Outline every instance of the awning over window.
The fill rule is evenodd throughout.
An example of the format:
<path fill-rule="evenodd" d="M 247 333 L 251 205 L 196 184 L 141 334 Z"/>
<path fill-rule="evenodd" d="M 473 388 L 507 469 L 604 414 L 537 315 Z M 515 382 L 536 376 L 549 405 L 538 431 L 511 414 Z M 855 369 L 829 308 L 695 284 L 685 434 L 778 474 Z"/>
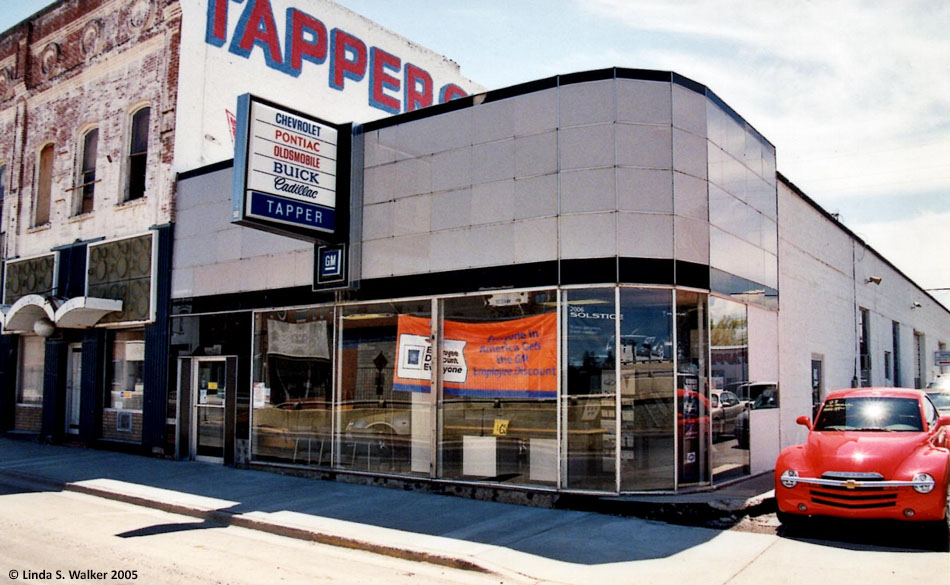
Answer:
<path fill-rule="evenodd" d="M 55 315 L 55 308 L 45 297 L 35 294 L 29 294 L 20 298 L 5 312 L 3 325 L 5 333 L 24 332 L 32 332 L 35 322 L 44 318 L 54 321 Z"/>
<path fill-rule="evenodd" d="M 57 328 L 90 328 L 108 313 L 122 310 L 123 302 L 119 300 L 90 297 L 75 297 L 67 300 L 52 298 L 31 294 L 20 298 L 2 313 L 3 333 L 33 333 L 36 322 L 46 319 Z"/>
<path fill-rule="evenodd" d="M 121 311 L 124 303 L 120 300 L 107 299 L 92 297 L 74 297 L 62 304 L 55 312 L 54 322 L 56 327 L 67 328 L 88 328 L 93 326 L 106 314 L 115 311 Z"/>

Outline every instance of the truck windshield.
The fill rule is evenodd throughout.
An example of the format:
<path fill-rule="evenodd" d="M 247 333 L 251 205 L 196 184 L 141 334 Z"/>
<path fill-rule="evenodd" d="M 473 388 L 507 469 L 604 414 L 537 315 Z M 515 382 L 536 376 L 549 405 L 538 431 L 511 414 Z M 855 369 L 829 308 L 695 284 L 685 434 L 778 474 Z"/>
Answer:
<path fill-rule="evenodd" d="M 832 399 L 825 402 L 814 428 L 817 431 L 873 431 L 886 432 L 890 431 L 921 432 L 923 428 L 918 400 L 911 398 L 887 397 L 857 397 Z"/>

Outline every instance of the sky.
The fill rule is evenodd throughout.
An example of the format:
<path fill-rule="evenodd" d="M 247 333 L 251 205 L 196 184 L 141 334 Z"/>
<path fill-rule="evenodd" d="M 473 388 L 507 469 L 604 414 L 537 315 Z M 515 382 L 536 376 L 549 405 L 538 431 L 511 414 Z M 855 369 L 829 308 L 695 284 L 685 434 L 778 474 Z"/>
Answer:
<path fill-rule="evenodd" d="M 502 0 L 337 0 L 340 4 L 460 64 L 462 74 L 491 90 L 558 74 L 616 66 L 674 71 L 709 87 L 776 147 L 778 170 L 814 200 L 925 289 L 950 288 L 950 2 L 943 0 L 868 0 Z M 0 30 L 4 30 L 51 2 L 42 0 L 1 0 Z M 934 295 L 950 305 L 950 291 L 934 291 Z M 308 0 L 296 1 L 302 9 Z"/>

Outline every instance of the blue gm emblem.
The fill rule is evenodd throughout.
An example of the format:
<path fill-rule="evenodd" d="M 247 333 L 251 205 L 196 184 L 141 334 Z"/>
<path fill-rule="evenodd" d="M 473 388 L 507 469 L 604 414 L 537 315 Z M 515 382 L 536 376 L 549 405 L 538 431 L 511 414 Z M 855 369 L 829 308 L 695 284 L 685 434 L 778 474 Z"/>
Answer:
<path fill-rule="evenodd" d="M 342 246 L 336 247 L 319 247 L 319 264 L 318 283 L 338 282 L 344 280 L 344 274 L 343 270 L 344 264 L 344 250 Z"/>

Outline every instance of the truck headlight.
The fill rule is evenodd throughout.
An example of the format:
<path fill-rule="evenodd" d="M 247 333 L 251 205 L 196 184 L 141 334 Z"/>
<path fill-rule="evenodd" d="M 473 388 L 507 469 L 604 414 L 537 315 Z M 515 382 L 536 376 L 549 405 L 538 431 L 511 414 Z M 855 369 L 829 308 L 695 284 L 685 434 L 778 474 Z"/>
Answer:
<path fill-rule="evenodd" d="M 780 480 L 783 486 L 790 489 L 795 487 L 798 483 L 797 479 L 799 476 L 798 472 L 794 470 L 785 470 L 781 475 Z"/>
<path fill-rule="evenodd" d="M 920 484 L 913 486 L 914 490 L 922 494 L 930 493 L 935 488 L 935 481 L 933 477 L 926 473 L 919 473 L 914 476 L 913 481 Z"/>

